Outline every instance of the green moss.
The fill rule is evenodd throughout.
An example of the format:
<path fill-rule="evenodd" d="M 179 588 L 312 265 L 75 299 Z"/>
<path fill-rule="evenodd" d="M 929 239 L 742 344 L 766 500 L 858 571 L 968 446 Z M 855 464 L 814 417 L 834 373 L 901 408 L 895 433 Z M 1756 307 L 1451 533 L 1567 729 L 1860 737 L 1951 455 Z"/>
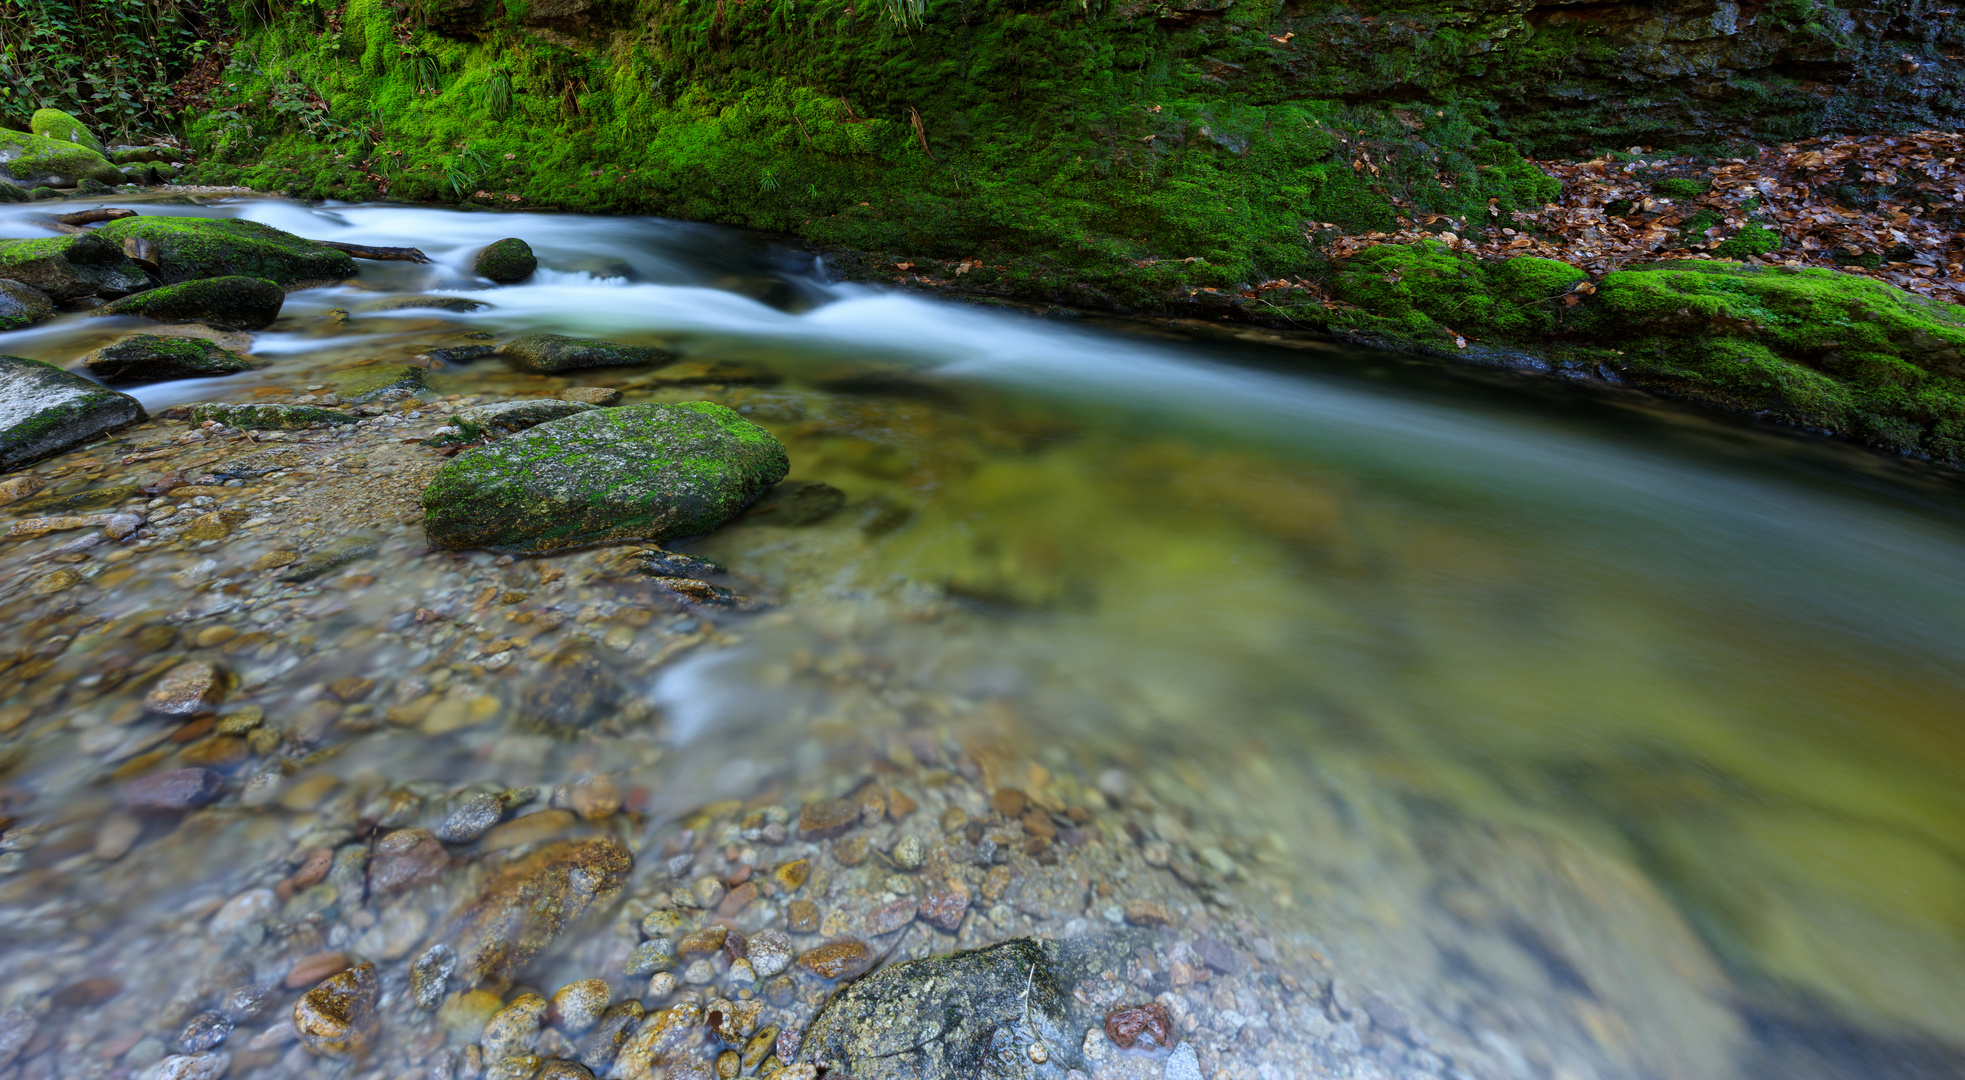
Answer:
<path fill-rule="evenodd" d="M 244 276 L 267 279 L 283 287 L 342 280 L 358 273 L 349 254 L 257 222 L 243 220 L 143 215 L 109 222 L 95 232 L 119 246 L 130 238 L 143 238 L 155 243 L 160 265 L 159 277 L 167 284 L 225 276 Z"/>
<path fill-rule="evenodd" d="M 228 427 L 247 429 L 298 429 L 327 425 L 355 423 L 357 418 L 347 413 L 315 406 L 280 404 L 251 405 L 215 403 L 199 403 L 180 408 L 193 423 L 216 421 Z"/>
<path fill-rule="evenodd" d="M 236 329 L 257 330 L 270 325 L 277 318 L 285 298 L 285 291 L 271 281 L 243 276 L 229 276 L 167 285 L 125 297 L 91 311 L 91 316 L 137 316 L 163 322 L 199 322 Z"/>
<path fill-rule="evenodd" d="M 1758 224 L 1750 223 L 1741 228 L 1735 235 L 1714 248 L 1713 253 L 1721 258 L 1738 259 L 1769 254 L 1781 247 L 1782 239 L 1779 233 Z"/>
<path fill-rule="evenodd" d="M 31 188 L 42 186 L 74 186 L 86 180 L 110 184 L 120 183 L 123 179 L 121 172 L 103 156 L 88 147 L 29 133 L 0 129 L 0 161 L 17 183 Z"/>
<path fill-rule="evenodd" d="M 1688 178 L 1666 178 L 1651 184 L 1651 190 L 1654 194 L 1675 199 L 1693 199 L 1704 195 L 1712 189 L 1711 181 Z"/>
<path fill-rule="evenodd" d="M 502 284 L 516 283 L 529 277 L 537 268 L 537 259 L 529 245 L 517 238 L 506 238 L 495 242 L 481 250 L 474 261 L 473 269 L 478 275 Z"/>
<path fill-rule="evenodd" d="M 1453 333 L 1532 338 L 1555 329 L 1556 301 L 1588 277 L 1582 270 L 1553 260 L 1525 257 L 1490 263 L 1456 253 L 1438 241 L 1426 241 L 1413 245 L 1379 245 L 1349 260 L 1335 276 L 1334 291 L 1339 299 L 1367 310 L 1368 317 L 1350 325 L 1354 329 L 1431 339 L 1449 338 Z"/>
<path fill-rule="evenodd" d="M 227 375 L 251 370 L 255 365 L 244 356 L 226 349 L 207 339 L 146 334 L 136 334 L 89 353 L 81 361 L 89 372 L 106 383 L 151 382 L 172 379 Z"/>
<path fill-rule="evenodd" d="M 31 116 L 30 130 L 33 134 L 58 141 L 83 147 L 98 155 L 104 154 L 106 148 L 82 123 L 67 113 L 51 108 L 42 108 Z"/>

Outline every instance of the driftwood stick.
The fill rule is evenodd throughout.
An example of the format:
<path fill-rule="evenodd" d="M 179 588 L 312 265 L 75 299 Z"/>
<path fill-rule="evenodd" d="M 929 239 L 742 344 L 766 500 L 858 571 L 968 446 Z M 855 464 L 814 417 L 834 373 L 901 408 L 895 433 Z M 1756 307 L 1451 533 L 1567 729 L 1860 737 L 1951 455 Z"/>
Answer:
<path fill-rule="evenodd" d="M 54 220 L 62 224 L 72 226 L 81 226 L 138 216 L 137 211 L 121 208 L 99 208 L 54 216 Z"/>
<path fill-rule="evenodd" d="M 427 264 L 432 261 L 416 247 L 375 247 L 328 241 L 313 241 L 362 259 L 382 261 L 403 261 L 422 264 Z"/>

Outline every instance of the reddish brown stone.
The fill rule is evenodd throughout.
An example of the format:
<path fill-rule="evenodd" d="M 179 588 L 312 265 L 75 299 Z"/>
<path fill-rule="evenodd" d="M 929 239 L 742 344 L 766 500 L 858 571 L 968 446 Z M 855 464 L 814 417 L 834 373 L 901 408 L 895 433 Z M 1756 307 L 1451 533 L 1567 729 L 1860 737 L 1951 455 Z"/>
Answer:
<path fill-rule="evenodd" d="M 728 934 L 728 928 L 718 925 L 713 925 L 684 936 L 678 940 L 676 946 L 678 955 L 685 959 L 711 955 L 721 950 Z"/>
<path fill-rule="evenodd" d="M 1054 839 L 1059 831 L 1046 810 L 1031 806 L 1021 817 L 1022 826 L 1029 835 L 1048 841 Z"/>
<path fill-rule="evenodd" d="M 450 857 L 443 845 L 432 832 L 421 829 L 401 829 L 390 833 L 378 842 L 370 865 L 369 880 L 372 890 L 383 893 L 401 891 L 436 879 L 449 867 Z"/>
<path fill-rule="evenodd" d="M 798 963 L 813 973 L 830 980 L 850 979 L 863 973 L 872 963 L 872 951 L 865 943 L 856 939 L 844 939 L 806 952 L 800 957 Z"/>
<path fill-rule="evenodd" d="M 1028 805 L 1028 799 L 1024 792 L 1015 788 L 1000 788 L 991 794 L 991 807 L 1006 820 L 1018 819 L 1023 815 Z"/>
<path fill-rule="evenodd" d="M 886 934 L 902 928 L 914 920 L 917 912 L 917 902 L 911 899 L 901 899 L 869 911 L 864 919 L 866 932 L 874 936 Z"/>
<path fill-rule="evenodd" d="M 380 984 L 373 963 L 364 963 L 329 977 L 304 995 L 293 1007 L 293 1024 L 309 1050 L 317 1054 L 340 1056 L 359 1054 L 366 1046 L 375 1026 L 375 1006 Z"/>
<path fill-rule="evenodd" d="M 286 882 L 295 892 L 311 887 L 324 879 L 332 865 L 333 853 L 330 849 L 322 848 L 312 851 L 303 863 Z"/>
<path fill-rule="evenodd" d="M 1104 1022 L 1105 1033 L 1111 1042 L 1122 1049 L 1133 1049 L 1144 1040 L 1150 1048 L 1164 1048 L 1172 1045 L 1173 1021 L 1167 1009 L 1158 1003 L 1122 1007 L 1108 1014 Z"/>
<path fill-rule="evenodd" d="M 971 902 L 969 893 L 963 890 L 947 889 L 930 889 L 919 907 L 919 918 L 931 925 L 952 933 L 958 930 Z"/>
<path fill-rule="evenodd" d="M 299 989 L 310 986 L 349 968 L 351 959 L 345 953 L 337 951 L 327 951 L 312 954 L 300 958 L 283 978 L 283 985 L 288 989 Z"/>
<path fill-rule="evenodd" d="M 817 930 L 821 922 L 820 911 L 814 902 L 804 899 L 798 899 L 791 902 L 787 907 L 787 929 L 795 933 L 809 933 Z"/>
<path fill-rule="evenodd" d="M 125 785 L 122 793 L 124 805 L 132 810 L 169 811 L 185 810 L 203 806 L 217 799 L 222 787 L 222 778 L 213 770 L 198 768 L 186 768 L 157 773 L 133 780 Z"/>
<path fill-rule="evenodd" d="M 719 918 L 732 918 L 756 900 L 760 890 L 756 883 L 747 881 L 733 887 L 718 905 L 714 914 Z"/>

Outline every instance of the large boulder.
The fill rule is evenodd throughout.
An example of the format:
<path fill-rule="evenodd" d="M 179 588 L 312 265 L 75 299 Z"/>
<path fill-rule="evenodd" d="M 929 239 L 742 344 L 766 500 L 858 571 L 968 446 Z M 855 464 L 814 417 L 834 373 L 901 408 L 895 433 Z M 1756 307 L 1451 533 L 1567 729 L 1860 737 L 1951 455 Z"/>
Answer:
<path fill-rule="evenodd" d="M 0 278 L 0 332 L 22 328 L 52 317 L 54 308 L 51 299 L 47 294 L 24 283 L 15 280 Z"/>
<path fill-rule="evenodd" d="M 495 242 L 481 250 L 474 260 L 473 269 L 478 275 L 502 284 L 516 283 L 523 280 L 536 271 L 538 263 L 535 254 L 525 241 L 517 238 L 506 238 Z"/>
<path fill-rule="evenodd" d="M 123 179 L 120 170 L 99 153 L 86 146 L 33 134 L 0 129 L 0 164 L 16 183 L 27 188 L 46 186 L 74 187 L 87 179 L 107 184 L 121 183 Z"/>
<path fill-rule="evenodd" d="M 131 238 L 149 239 L 156 247 L 160 281 L 170 284 L 205 278 L 239 275 L 262 278 L 286 287 L 354 278 L 357 272 L 354 260 L 347 253 L 254 221 L 189 217 L 137 216 L 109 222 L 95 232 L 120 247 Z"/>
<path fill-rule="evenodd" d="M 134 398 L 105 388 L 82 377 L 37 360 L 0 355 L 0 471 L 6 471 L 91 441 L 104 433 L 144 419 L 144 409 Z"/>
<path fill-rule="evenodd" d="M 30 121 L 30 131 L 35 135 L 83 147 L 99 155 L 105 154 L 105 147 L 80 121 L 63 111 L 51 108 L 42 108 L 33 114 Z"/>
<path fill-rule="evenodd" d="M 645 364 L 671 361 L 677 358 L 674 353 L 658 348 L 548 334 L 534 334 L 515 339 L 498 348 L 499 353 L 529 370 L 549 373 L 572 369 Z"/>
<path fill-rule="evenodd" d="M 111 243 L 94 234 L 86 233 L 68 236 L 30 239 L 0 240 L 0 277 L 21 282 L 60 302 L 89 296 L 118 297 L 149 287 L 150 281 L 142 269 L 126 257 L 119 244 Z"/>
<path fill-rule="evenodd" d="M 262 279 L 242 276 L 228 276 L 169 285 L 128 296 L 93 310 L 91 316 L 138 316 L 162 322 L 197 322 L 238 330 L 258 330 L 270 325 L 278 316 L 286 294 L 278 285 Z"/>
<path fill-rule="evenodd" d="M 601 543 L 698 535 L 720 526 L 785 477 L 789 467 L 787 452 L 774 436 L 725 407 L 707 401 L 597 409 L 542 424 L 489 445 L 460 453 L 423 492 L 426 534 L 432 545 L 448 548 L 486 548 L 544 552 Z"/>
<path fill-rule="evenodd" d="M 250 370 L 256 366 L 252 361 L 207 339 L 149 334 L 135 334 L 86 354 L 81 362 L 92 375 L 106 383 L 143 383 L 234 374 Z"/>

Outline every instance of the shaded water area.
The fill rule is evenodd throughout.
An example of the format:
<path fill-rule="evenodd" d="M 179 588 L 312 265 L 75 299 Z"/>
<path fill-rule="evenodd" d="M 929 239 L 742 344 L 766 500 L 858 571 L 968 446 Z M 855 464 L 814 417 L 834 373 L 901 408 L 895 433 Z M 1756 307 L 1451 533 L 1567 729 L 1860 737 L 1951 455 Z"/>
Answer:
<path fill-rule="evenodd" d="M 669 1077 L 764 1073 L 799 1059 L 796 1038 L 751 1044 L 808 1025 L 841 970 L 770 959 L 864 942 L 864 960 L 892 962 L 1020 937 L 1145 941 L 1074 988 L 1089 1015 L 1158 1000 L 1207 1077 L 1932 1077 L 1965 1075 L 1965 512 L 1957 476 L 1641 402 L 1533 396 L 1411 361 L 1332 346 L 1241 341 L 1113 321 L 1077 324 L 827 283 L 813 256 L 715 229 L 671 222 L 243 201 L 204 207 L 127 203 L 146 212 L 250 217 L 315 239 L 422 247 L 436 264 L 365 263 L 359 280 L 292 293 L 272 329 L 234 342 L 267 365 L 248 374 L 135 388 L 151 414 L 190 401 L 284 401 L 356 387 L 376 363 L 427 366 L 423 390 L 381 402 L 359 426 L 245 436 L 158 419 L 33 467 L 59 495 L 185 474 L 199 495 L 115 495 L 149 514 L 148 534 L 77 550 L 60 531 L 0 549 L 0 959 L 2 1077 L 124 1076 L 225 1065 L 230 1076 L 458 1077 L 495 1051 L 482 1026 L 503 1005 L 589 977 L 676 1026 L 649 1067 Z M 718 562 L 738 604 L 699 603 L 607 549 L 537 558 L 428 550 L 417 495 L 444 457 L 421 443 L 464 403 L 556 395 L 575 385 L 618 387 L 628 402 L 718 400 L 776 433 L 806 489 L 676 550 Z M 421 1009 L 410 967 L 432 944 L 478 933 L 487 903 L 603 836 L 633 852 L 633 869 L 567 923 L 532 911 L 535 944 L 505 970 L 459 973 Z M 542 331 L 668 346 L 694 365 L 529 375 L 494 357 L 433 364 L 430 351 Z M 380 979 L 376 1027 L 354 1054 L 312 1055 L 285 1021 L 302 990 L 362 960 Z M 1007 1031 L 990 1075 L 1174 1078 L 1184 1065 L 1149 1042 L 1122 1051 L 1094 1024 L 1043 1055 Z M 65 365 L 141 324 L 74 313 L 0 340 L 0 351 Z M 132 804 L 130 785 L 187 766 L 223 777 L 217 800 L 188 812 Z M 526 284 L 493 288 L 465 271 L 474 250 L 508 234 L 530 240 L 544 268 Z M 495 829 L 459 840 L 389 846 L 399 829 L 438 829 L 488 796 Z M 202 661 L 218 674 L 199 708 L 160 711 L 162 676 Z M 581 1057 L 581 1024 L 556 1020 L 526 1045 L 547 1060 Z M 231 1033 L 186 1065 L 183 1038 L 200 1021 Z M 690 952 L 688 933 L 717 925 L 749 944 Z M 644 945 L 671 935 L 684 953 L 651 976 Z M 391 306 L 401 296 L 479 300 L 477 310 Z M 0 235 L 45 235 L 12 207 Z"/>

